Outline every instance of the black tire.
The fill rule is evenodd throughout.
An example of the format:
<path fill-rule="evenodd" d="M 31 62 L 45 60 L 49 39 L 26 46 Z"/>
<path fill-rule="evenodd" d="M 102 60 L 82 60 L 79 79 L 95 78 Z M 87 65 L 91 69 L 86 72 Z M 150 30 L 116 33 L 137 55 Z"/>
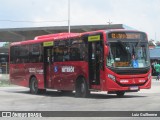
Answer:
<path fill-rule="evenodd" d="M 117 96 L 117 97 L 122 98 L 120 97 L 124 97 L 125 92 L 123 91 L 118 91 L 116 92 Z"/>
<path fill-rule="evenodd" d="M 36 78 L 34 77 L 32 77 L 30 81 L 30 93 L 33 94 L 37 94 L 41 91 L 38 89 L 38 82 Z"/>
<path fill-rule="evenodd" d="M 77 79 L 75 89 L 75 95 L 76 97 L 80 97 L 85 98 L 89 96 L 90 92 L 88 88 L 88 86 L 85 79 L 82 77 L 81 77 Z"/>

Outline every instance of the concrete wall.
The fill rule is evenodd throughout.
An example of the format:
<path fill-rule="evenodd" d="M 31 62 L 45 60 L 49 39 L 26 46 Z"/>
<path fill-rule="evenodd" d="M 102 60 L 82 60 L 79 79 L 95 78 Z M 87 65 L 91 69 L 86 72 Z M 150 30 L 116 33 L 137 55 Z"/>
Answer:
<path fill-rule="evenodd" d="M 5 81 L 3 80 L 8 81 L 9 81 L 9 74 L 0 74 L 0 81 Z"/>

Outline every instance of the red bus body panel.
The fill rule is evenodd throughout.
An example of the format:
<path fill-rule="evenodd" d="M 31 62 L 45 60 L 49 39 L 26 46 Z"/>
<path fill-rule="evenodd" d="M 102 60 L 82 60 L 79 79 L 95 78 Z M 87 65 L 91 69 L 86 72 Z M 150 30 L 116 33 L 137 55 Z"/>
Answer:
<path fill-rule="evenodd" d="M 44 89 L 44 80 L 43 67 L 43 63 L 33 63 L 35 64 L 30 63 L 27 63 L 23 64 L 10 64 L 10 79 L 11 83 L 22 86 L 29 87 L 29 81 L 32 76 L 36 76 L 36 77 L 38 81 L 38 86 L 40 89 Z"/>
<path fill-rule="evenodd" d="M 54 66 L 50 69 L 52 69 L 51 84 L 48 80 L 47 83 L 48 83 L 47 85 L 49 88 L 61 90 L 74 90 L 75 88 L 75 82 L 79 75 L 80 76 L 85 76 L 83 77 L 88 78 L 88 63 L 86 62 L 81 61 L 77 62 L 73 62 L 74 61 L 70 62 L 56 62 L 51 66 Z M 67 71 L 66 67 L 72 67 L 73 72 Z"/>
<path fill-rule="evenodd" d="M 152 77 L 150 76 L 149 76 L 151 72 L 150 70 L 149 72 L 145 74 L 135 75 L 119 75 L 114 73 L 108 69 L 106 69 L 106 75 L 104 82 L 103 81 L 103 86 L 104 86 L 102 90 L 103 91 L 118 91 L 116 90 L 125 91 L 132 91 L 131 89 L 132 85 L 133 87 L 136 86 L 139 88 L 136 90 L 145 89 L 150 89 L 151 87 L 151 81 Z M 112 74 L 116 76 L 116 81 L 115 81 L 111 79 L 107 76 L 108 74 Z"/>
<path fill-rule="evenodd" d="M 76 79 L 80 76 L 83 76 L 86 80 L 89 85 L 89 73 L 88 62 L 84 61 L 70 61 L 66 62 L 55 62 L 48 67 L 46 69 L 46 73 L 44 73 L 44 63 L 33 63 L 15 64 L 11 64 L 10 62 L 10 79 L 11 83 L 22 86 L 29 87 L 30 77 L 35 76 L 38 81 L 38 87 L 39 89 L 43 89 L 50 88 L 48 89 L 67 90 L 75 90 L 75 83 Z M 151 79 L 152 79 L 150 75 L 151 73 L 151 69 L 148 73 L 144 74 L 134 75 L 119 75 L 115 73 L 110 70 L 105 66 L 106 60 L 105 58 L 104 60 L 104 70 L 100 70 L 100 85 L 91 85 L 91 89 L 99 90 L 104 91 L 132 91 L 131 88 L 135 86 L 139 88 L 135 90 L 146 89 L 152 88 L 151 87 Z M 35 38 L 36 40 L 27 41 L 14 43 L 10 46 L 21 45 L 31 44 L 38 43 L 42 43 L 48 41 L 52 41 L 61 38 L 63 38 L 78 37 L 83 34 L 78 34 L 74 33 L 71 36 L 66 33 L 59 35 L 58 34 L 54 35 L 50 34 L 52 35 L 39 36 Z M 109 78 L 107 74 L 111 74 L 114 75 L 116 79 L 115 81 Z M 106 36 L 105 31 L 100 30 L 99 32 L 103 32 L 104 42 L 105 44 L 106 42 Z M 66 68 L 65 70 L 66 65 L 68 67 L 72 67 L 73 72 L 68 72 Z M 84 34 L 95 33 L 97 32 L 88 32 L 86 33 L 82 33 Z"/>

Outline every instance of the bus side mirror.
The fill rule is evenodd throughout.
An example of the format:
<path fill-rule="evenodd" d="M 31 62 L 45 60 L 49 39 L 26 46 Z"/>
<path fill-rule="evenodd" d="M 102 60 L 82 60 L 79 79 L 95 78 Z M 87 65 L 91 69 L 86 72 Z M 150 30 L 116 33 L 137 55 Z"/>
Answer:
<path fill-rule="evenodd" d="M 108 46 L 104 46 L 104 52 L 105 56 L 108 56 L 109 52 Z"/>

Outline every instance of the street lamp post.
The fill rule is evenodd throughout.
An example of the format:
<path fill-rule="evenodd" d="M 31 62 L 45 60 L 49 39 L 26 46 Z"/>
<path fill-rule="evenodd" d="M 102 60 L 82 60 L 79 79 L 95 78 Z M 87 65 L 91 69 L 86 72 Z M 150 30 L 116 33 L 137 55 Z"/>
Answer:
<path fill-rule="evenodd" d="M 68 0 L 68 33 L 70 33 L 70 0 Z"/>
<path fill-rule="evenodd" d="M 107 22 L 110 26 L 112 23 L 109 18 L 109 21 Z"/>

